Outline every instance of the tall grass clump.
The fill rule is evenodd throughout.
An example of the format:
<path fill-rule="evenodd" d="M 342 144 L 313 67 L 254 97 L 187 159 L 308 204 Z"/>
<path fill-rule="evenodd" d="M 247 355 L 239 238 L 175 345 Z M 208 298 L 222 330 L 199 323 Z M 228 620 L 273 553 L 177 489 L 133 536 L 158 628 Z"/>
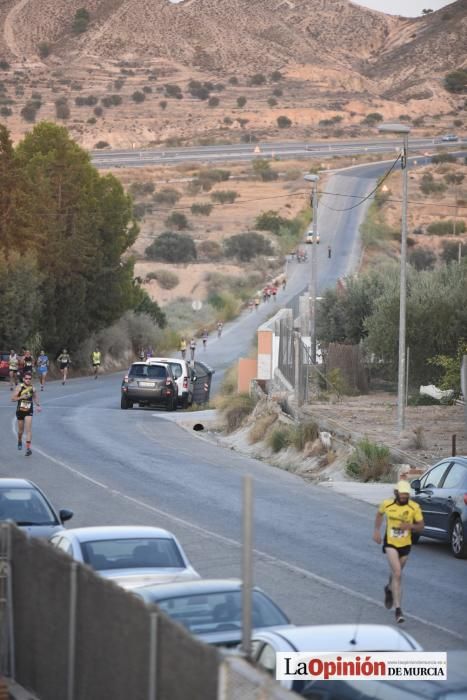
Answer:
<path fill-rule="evenodd" d="M 287 427 L 276 427 L 270 434 L 268 440 L 269 447 L 271 448 L 274 453 L 277 453 L 283 449 L 287 448 L 291 444 L 292 436 L 292 431 Z"/>
<path fill-rule="evenodd" d="M 277 414 L 271 413 L 272 414 L 267 414 L 259 418 L 252 427 L 249 433 L 248 437 L 250 444 L 254 444 L 264 439 L 270 427 L 276 422 L 277 418 Z"/>
<path fill-rule="evenodd" d="M 307 443 L 315 441 L 319 436 L 319 426 L 313 421 L 304 423 L 300 423 L 292 428 L 292 434 L 291 441 L 293 445 L 298 451 L 302 451 Z"/>
<path fill-rule="evenodd" d="M 226 397 L 221 403 L 221 410 L 225 423 L 227 432 L 233 432 L 239 428 L 240 428 L 245 419 L 250 415 L 254 408 L 256 401 L 248 394 L 242 393 Z"/>
<path fill-rule="evenodd" d="M 390 476 L 392 467 L 390 460 L 390 451 L 388 447 L 374 443 L 366 438 L 358 442 L 354 451 L 347 463 L 346 471 L 351 476 L 363 482 L 384 480 L 384 478 Z"/>

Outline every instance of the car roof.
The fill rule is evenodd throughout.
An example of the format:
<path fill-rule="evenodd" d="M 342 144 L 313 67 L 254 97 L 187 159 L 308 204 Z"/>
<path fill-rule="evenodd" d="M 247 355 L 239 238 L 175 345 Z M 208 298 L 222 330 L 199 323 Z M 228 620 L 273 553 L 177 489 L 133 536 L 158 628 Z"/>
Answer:
<path fill-rule="evenodd" d="M 164 366 L 168 365 L 166 364 L 168 363 L 160 360 L 156 360 L 152 361 L 148 360 L 146 361 L 136 361 L 131 364 L 131 366 L 139 365 L 146 366 L 157 364 Z"/>
<path fill-rule="evenodd" d="M 70 529 L 66 529 L 66 534 L 77 538 L 81 542 L 100 540 L 144 538 L 174 539 L 173 534 L 163 529 L 147 526 L 93 526 L 91 527 L 86 527 Z"/>
<path fill-rule="evenodd" d="M 166 358 L 159 357 L 155 358 L 149 358 L 148 362 L 152 364 L 159 362 L 164 363 L 188 364 L 187 361 L 179 358 Z"/>
<path fill-rule="evenodd" d="M 277 630 L 273 629 L 258 635 L 265 639 L 269 635 L 281 638 L 290 644 L 298 651 L 337 651 L 366 650 L 379 651 L 400 649 L 407 650 L 414 648 L 411 639 L 401 631 L 388 625 L 368 624 L 332 624 L 328 625 L 300 626 Z"/>
<path fill-rule="evenodd" d="M 11 478 L 7 477 L 5 478 L 0 478 L 0 489 L 9 488 L 20 488 L 31 489 L 31 488 L 39 490 L 37 486 L 31 481 L 26 479 L 20 478 Z"/>
<path fill-rule="evenodd" d="M 161 600 L 167 598 L 174 598 L 184 596 L 208 594 L 241 591 L 242 583 L 240 579 L 201 579 L 185 582 L 145 586 L 138 589 L 140 591 L 150 593 L 153 600 Z M 260 590 L 256 586 L 254 590 Z"/>

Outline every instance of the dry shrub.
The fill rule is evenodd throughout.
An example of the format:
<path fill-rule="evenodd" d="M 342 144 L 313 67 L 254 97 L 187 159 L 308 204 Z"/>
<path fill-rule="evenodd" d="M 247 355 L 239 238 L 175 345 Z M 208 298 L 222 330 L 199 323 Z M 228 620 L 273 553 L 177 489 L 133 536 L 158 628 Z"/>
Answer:
<path fill-rule="evenodd" d="M 248 436 L 250 444 L 254 444 L 262 440 L 266 436 L 267 432 L 272 425 L 276 422 L 277 418 L 277 414 L 266 414 L 257 420 L 251 429 Z"/>
<path fill-rule="evenodd" d="M 253 398 L 247 394 L 237 394 L 224 399 L 221 409 L 224 420 L 225 420 L 227 432 L 232 432 L 240 428 L 244 420 L 250 415 L 254 408 L 255 402 Z"/>
<path fill-rule="evenodd" d="M 416 449 L 426 449 L 427 445 L 426 440 L 424 428 L 423 426 L 416 426 L 413 431 L 413 447 Z"/>
<path fill-rule="evenodd" d="M 146 281 L 149 281 L 153 279 L 157 281 L 160 286 L 164 289 L 170 290 L 178 286 L 180 280 L 177 274 L 169 270 L 163 269 L 161 268 L 149 273 L 146 278 Z"/>

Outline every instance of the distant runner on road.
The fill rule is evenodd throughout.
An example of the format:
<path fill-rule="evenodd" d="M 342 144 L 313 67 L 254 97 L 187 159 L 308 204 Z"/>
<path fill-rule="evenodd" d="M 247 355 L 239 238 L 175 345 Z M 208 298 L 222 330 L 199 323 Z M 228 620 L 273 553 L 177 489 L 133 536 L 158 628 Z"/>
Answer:
<path fill-rule="evenodd" d="M 45 382 L 47 374 L 49 367 L 49 359 L 44 350 L 41 350 L 39 355 L 36 360 L 36 368 L 38 373 L 41 390 L 42 391 L 44 390 Z"/>
<path fill-rule="evenodd" d="M 9 356 L 8 361 L 9 371 L 10 391 L 12 391 L 17 384 L 18 380 L 18 375 L 19 361 L 17 356 L 14 350 L 12 349 Z"/>
<path fill-rule="evenodd" d="M 101 364 L 101 353 L 98 347 L 96 346 L 95 350 L 92 352 L 91 357 L 91 362 L 93 367 L 94 373 L 94 379 L 97 381 L 99 368 Z"/>
<path fill-rule="evenodd" d="M 62 352 L 57 359 L 60 369 L 62 376 L 62 385 L 65 385 L 67 378 L 68 374 L 68 370 L 71 363 L 71 358 L 66 348 L 64 348 Z"/>

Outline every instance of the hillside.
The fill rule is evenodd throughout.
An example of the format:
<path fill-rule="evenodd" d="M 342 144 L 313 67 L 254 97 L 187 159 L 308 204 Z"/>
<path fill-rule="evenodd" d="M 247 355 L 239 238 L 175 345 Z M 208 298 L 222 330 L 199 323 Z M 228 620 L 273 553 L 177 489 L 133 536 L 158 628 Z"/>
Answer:
<path fill-rule="evenodd" d="M 8 68 L 0 72 L 4 95 L 0 100 L 11 112 L 1 111 L 16 138 L 27 126 L 18 114 L 35 92 L 41 95 L 37 118 L 55 118 L 55 100 L 68 101 L 69 114 L 60 118 L 74 125 L 75 137 L 88 147 L 100 139 L 113 145 L 142 145 L 175 137 L 185 139 L 241 130 L 246 125 L 235 121 L 240 115 L 261 138 L 271 135 L 279 114 L 290 118 L 298 136 L 307 124 L 312 133 L 323 119 L 339 116 L 340 127 L 357 127 L 368 112 L 378 111 L 391 118 L 403 111 L 411 116 L 449 114 L 460 100 L 445 92 L 442 81 L 446 72 L 466 64 L 467 2 L 459 0 L 441 11 L 414 20 L 385 15 L 342 0 L 187 0 L 175 5 L 166 0 L 4 0 L 0 5 L 0 58 Z M 190 78 L 220 86 L 211 105 L 186 90 Z M 76 100 L 85 91 L 96 98 L 93 109 L 107 96 L 118 93 L 120 98 L 98 110 L 75 110 Z M 90 15 L 83 31 L 73 31 L 74 14 L 83 6 Z M 167 82 L 180 86 L 180 96 L 167 94 Z M 279 93 L 271 77 L 276 70 L 281 77 Z M 139 104 L 131 97 L 136 90 L 146 92 Z M 238 98 L 247 98 L 239 112 Z"/>

